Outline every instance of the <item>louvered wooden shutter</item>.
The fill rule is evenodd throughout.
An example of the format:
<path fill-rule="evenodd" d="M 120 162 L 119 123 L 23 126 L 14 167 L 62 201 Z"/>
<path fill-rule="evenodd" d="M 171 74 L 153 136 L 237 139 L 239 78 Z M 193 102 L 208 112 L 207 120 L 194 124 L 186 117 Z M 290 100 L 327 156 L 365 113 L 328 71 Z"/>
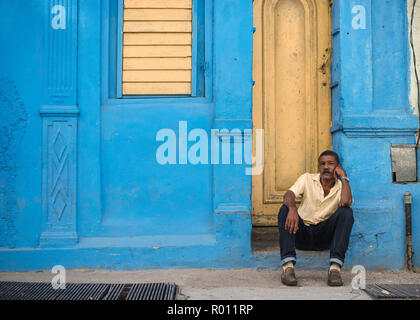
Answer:
<path fill-rule="evenodd" d="M 191 77 L 192 67 L 191 63 L 192 49 L 192 0 L 124 0 L 123 25 L 123 56 L 122 95 L 170 95 L 191 94 Z"/>

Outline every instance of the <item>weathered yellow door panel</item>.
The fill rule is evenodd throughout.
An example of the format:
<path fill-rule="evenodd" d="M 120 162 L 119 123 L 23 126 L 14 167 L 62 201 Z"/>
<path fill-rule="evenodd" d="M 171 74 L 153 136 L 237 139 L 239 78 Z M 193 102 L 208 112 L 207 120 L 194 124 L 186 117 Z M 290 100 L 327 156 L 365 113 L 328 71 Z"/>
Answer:
<path fill-rule="evenodd" d="M 264 128 L 264 172 L 258 176 L 253 176 L 252 189 L 252 204 L 253 226 L 268 226 L 277 225 L 277 214 L 282 202 L 284 194 L 302 173 L 316 171 L 318 154 L 326 149 L 331 149 L 331 136 L 329 130 L 331 123 L 330 83 L 331 31 L 330 0 L 254 0 L 254 25 L 256 29 L 254 36 L 253 75 L 255 82 L 253 93 L 253 117 L 254 129 Z"/>

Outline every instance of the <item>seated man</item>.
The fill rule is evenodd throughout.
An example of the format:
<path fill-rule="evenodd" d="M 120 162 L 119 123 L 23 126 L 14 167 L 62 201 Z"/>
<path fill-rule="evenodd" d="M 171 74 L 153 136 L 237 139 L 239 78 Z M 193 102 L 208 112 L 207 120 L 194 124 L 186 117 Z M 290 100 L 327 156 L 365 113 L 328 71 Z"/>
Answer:
<path fill-rule="evenodd" d="M 340 269 L 344 261 L 354 220 L 352 211 L 350 207 L 353 203 L 352 194 L 349 183 L 349 179 L 341 165 L 338 156 L 334 151 L 326 150 L 318 157 L 318 169 L 319 173 L 315 174 L 306 173 L 300 176 L 296 182 L 284 195 L 284 203 L 280 209 L 278 216 L 280 250 L 283 268 L 283 272 L 281 277 L 283 284 L 295 286 L 297 282 L 294 271 L 294 265 L 296 261 L 296 248 L 303 250 L 323 250 L 330 249 L 330 268 L 328 274 L 328 286 L 343 286 L 340 274 Z M 303 200 L 298 210 L 295 203 L 295 198 L 303 195 Z"/>

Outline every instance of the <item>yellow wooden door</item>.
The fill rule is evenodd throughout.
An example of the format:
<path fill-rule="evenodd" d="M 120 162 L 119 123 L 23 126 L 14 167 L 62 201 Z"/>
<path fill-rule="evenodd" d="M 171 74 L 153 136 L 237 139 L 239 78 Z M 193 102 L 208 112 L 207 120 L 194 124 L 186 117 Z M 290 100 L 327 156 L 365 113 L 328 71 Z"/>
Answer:
<path fill-rule="evenodd" d="M 326 149 L 331 149 L 331 104 L 330 99 L 331 15 L 330 0 L 254 0 L 254 26 L 256 30 L 254 34 L 253 77 L 255 81 L 253 92 L 253 117 L 254 129 L 264 129 L 264 173 L 252 177 L 252 217 L 254 226 L 277 226 L 277 215 L 283 200 L 283 195 L 303 172 L 316 172 L 318 154 Z"/>

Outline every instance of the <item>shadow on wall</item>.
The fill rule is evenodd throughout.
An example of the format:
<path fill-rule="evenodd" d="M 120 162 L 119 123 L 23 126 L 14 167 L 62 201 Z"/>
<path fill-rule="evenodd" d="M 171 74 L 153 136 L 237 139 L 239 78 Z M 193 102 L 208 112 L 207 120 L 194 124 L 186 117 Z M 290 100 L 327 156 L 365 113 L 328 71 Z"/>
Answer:
<path fill-rule="evenodd" d="M 17 231 L 14 225 L 14 220 L 18 211 L 15 190 L 15 179 L 17 174 L 16 159 L 26 128 L 28 115 L 23 102 L 13 82 L 7 79 L 0 78 L 0 247 L 13 247 L 14 240 L 17 236 Z"/>

